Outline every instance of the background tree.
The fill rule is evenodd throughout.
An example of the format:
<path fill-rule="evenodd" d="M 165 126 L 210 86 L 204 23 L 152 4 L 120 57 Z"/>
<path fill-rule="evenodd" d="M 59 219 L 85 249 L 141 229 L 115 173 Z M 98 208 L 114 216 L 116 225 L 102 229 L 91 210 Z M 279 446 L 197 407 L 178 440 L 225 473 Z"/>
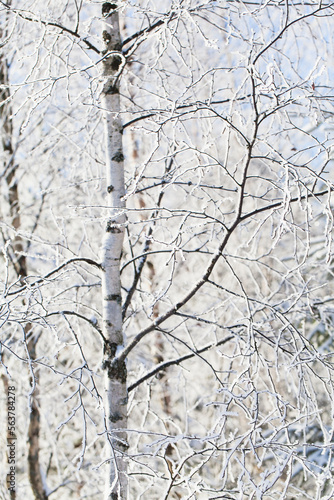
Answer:
<path fill-rule="evenodd" d="M 39 459 L 44 495 L 49 498 L 95 498 L 104 492 L 108 498 L 297 498 L 329 498 L 333 495 L 332 466 L 332 224 L 331 191 L 333 93 L 329 54 L 332 46 L 332 3 L 183 1 L 161 2 L 50 2 L 1 2 L 3 59 L 8 66 L 8 80 L 2 78 L 3 119 L 10 123 L 12 152 L 3 147 L 2 200 L 3 269 L 2 276 L 2 371 L 17 387 L 18 413 L 17 495 L 39 498 L 27 473 L 28 452 L 25 421 L 35 400 L 40 414 Z M 15 225 L 11 211 L 10 186 L 18 186 L 20 225 Z M 15 263 L 25 258 L 28 273 L 17 275 Z M 10 164 L 16 165 L 10 184 L 6 180 Z M 28 342 L 38 339 L 35 354 Z"/>

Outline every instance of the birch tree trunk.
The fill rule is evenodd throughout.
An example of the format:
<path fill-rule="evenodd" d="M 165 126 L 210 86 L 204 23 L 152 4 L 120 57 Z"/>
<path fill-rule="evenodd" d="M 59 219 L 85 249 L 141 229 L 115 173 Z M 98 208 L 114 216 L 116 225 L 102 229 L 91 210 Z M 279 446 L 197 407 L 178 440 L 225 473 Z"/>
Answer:
<path fill-rule="evenodd" d="M 103 103 L 105 111 L 105 121 L 107 197 L 109 210 L 102 250 L 102 269 L 103 317 L 104 334 L 107 341 L 105 347 L 103 366 L 105 370 L 107 411 L 107 424 L 109 439 L 111 446 L 109 473 L 106 491 L 106 499 L 127 499 L 127 484 L 126 463 L 127 437 L 126 433 L 127 421 L 127 390 L 126 386 L 127 372 L 125 362 L 113 363 L 115 356 L 123 347 L 121 286 L 120 279 L 120 261 L 124 235 L 124 180 L 122 134 L 122 125 L 120 115 L 119 77 L 123 59 L 121 52 L 121 42 L 118 11 L 115 3 L 105 2 L 102 6 L 102 14 L 106 21 L 103 38 L 107 48 L 104 52 L 103 71 L 104 80 L 103 97 Z"/>

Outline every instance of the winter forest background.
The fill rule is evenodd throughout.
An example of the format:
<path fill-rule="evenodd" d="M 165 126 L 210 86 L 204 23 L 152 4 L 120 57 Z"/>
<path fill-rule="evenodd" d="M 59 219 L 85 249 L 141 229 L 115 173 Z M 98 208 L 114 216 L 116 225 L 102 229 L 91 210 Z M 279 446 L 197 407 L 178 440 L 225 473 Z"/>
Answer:
<path fill-rule="evenodd" d="M 334 4 L 329 1 L 271 0 L 126 0 L 109 3 L 96 0 L 0 0 L 1 50 L 0 54 L 1 186 L 0 331 L 1 363 L 0 447 L 2 451 L 0 497 L 5 500 L 86 499 L 329 499 L 334 497 L 333 458 L 334 377 L 333 350 L 334 323 L 332 173 L 334 154 L 334 34 Z M 15 490 L 8 489 L 8 388 L 15 388 Z"/>

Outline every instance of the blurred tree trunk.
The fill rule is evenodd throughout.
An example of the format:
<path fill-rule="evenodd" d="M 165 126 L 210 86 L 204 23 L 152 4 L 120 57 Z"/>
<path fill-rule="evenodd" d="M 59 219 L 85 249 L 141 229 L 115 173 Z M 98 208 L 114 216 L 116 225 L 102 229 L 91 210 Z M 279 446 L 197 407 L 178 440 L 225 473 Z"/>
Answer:
<path fill-rule="evenodd" d="M 10 251 L 11 263 L 17 278 L 22 286 L 28 273 L 23 241 L 19 231 L 21 227 L 20 206 L 18 183 L 17 175 L 18 165 L 15 160 L 15 149 L 13 141 L 13 126 L 11 117 L 12 111 L 11 109 L 7 59 L 1 54 L 0 59 L 0 101 L 3 105 L 0 106 L 1 140 L 2 145 L 4 174 L 8 188 L 8 198 L 11 226 L 14 231 L 14 235 L 10 243 Z M 30 407 L 28 437 L 28 471 L 30 484 L 36 500 L 46 500 L 48 496 L 45 490 L 42 477 L 39 457 L 40 449 L 39 437 L 40 433 L 40 414 L 38 404 L 38 389 L 36 383 L 36 371 L 34 371 L 31 380 L 33 391 L 30 398 Z M 25 338 L 27 342 L 27 352 L 31 364 L 36 358 L 36 345 L 39 339 L 32 335 L 31 325 L 28 321 L 24 327 Z M 3 374 L 5 392 L 9 384 L 8 377 Z M 11 490 L 10 494 L 11 500 L 16 499 L 16 492 Z M 4 36 L 1 29 L 0 34 Z"/>

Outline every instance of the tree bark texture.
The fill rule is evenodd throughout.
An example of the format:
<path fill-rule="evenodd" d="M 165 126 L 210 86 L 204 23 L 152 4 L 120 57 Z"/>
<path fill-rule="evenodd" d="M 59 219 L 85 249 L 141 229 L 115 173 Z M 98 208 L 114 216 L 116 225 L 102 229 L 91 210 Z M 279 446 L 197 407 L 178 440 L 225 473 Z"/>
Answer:
<path fill-rule="evenodd" d="M 103 106 L 105 111 L 106 169 L 107 182 L 106 187 L 109 212 L 104 235 L 102 253 L 103 328 L 106 341 L 103 365 L 105 372 L 106 383 L 105 388 L 105 399 L 107 403 L 107 425 L 109 440 L 111 447 L 108 453 L 109 463 L 109 473 L 106 490 L 106 498 L 112 500 L 123 500 L 127 498 L 127 468 L 126 464 L 127 438 L 126 430 L 127 424 L 127 389 L 126 385 L 127 375 L 126 365 L 124 361 L 118 364 L 112 364 L 114 358 L 123 347 L 122 314 L 122 306 L 120 272 L 120 261 L 123 244 L 125 219 L 124 210 L 124 178 L 122 132 L 120 113 L 119 75 L 123 64 L 123 57 L 121 51 L 121 39 L 119 23 L 119 16 L 116 3 L 105 2 L 102 6 L 102 15 L 105 21 L 105 28 L 102 35 L 106 46 L 104 53 L 103 68 L 104 85 L 103 90 Z"/>

